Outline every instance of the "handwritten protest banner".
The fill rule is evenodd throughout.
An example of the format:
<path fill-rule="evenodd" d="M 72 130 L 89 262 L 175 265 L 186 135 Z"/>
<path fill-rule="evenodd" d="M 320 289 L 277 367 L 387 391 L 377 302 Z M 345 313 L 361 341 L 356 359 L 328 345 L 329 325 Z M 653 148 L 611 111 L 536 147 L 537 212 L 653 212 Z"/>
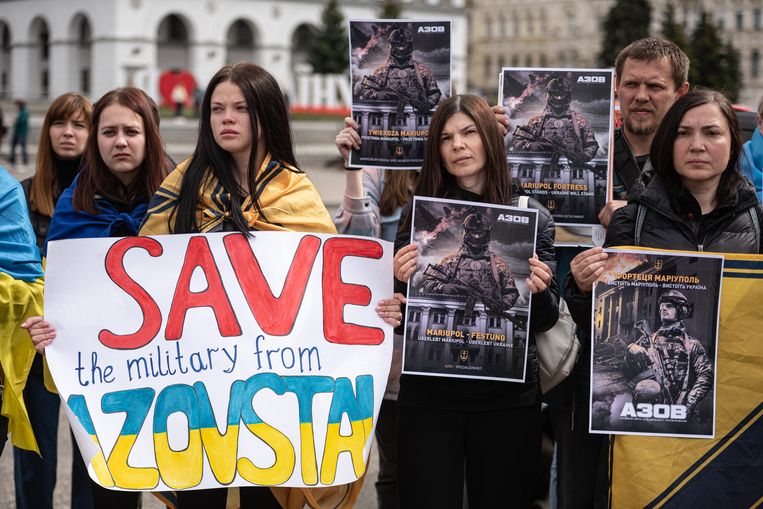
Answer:
<path fill-rule="evenodd" d="M 93 479 L 105 487 L 134 490 L 186 489 L 252 485 L 317 486 L 350 483 L 364 474 L 376 417 L 384 392 L 392 351 L 392 330 L 373 311 L 376 301 L 392 296 L 391 244 L 373 239 L 314 234 L 259 232 L 248 238 L 240 234 L 212 234 L 59 241 L 49 244 L 45 294 L 46 317 L 57 330 L 57 338 L 45 353 Z"/>

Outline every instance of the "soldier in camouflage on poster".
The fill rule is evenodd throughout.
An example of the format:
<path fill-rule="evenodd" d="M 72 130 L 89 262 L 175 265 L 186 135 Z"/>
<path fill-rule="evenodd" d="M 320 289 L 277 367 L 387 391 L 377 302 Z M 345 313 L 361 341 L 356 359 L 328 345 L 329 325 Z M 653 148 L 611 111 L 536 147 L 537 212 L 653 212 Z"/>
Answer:
<path fill-rule="evenodd" d="M 431 110 L 439 103 L 442 94 L 432 73 L 425 65 L 418 62 L 412 58 L 413 50 L 413 37 L 410 31 L 404 28 L 397 28 L 390 33 L 388 39 L 390 47 L 388 61 L 374 71 L 373 75 L 363 77 L 358 96 L 359 100 L 373 100 L 397 103 L 397 112 L 401 119 L 406 105 L 410 105 L 419 114 L 430 114 Z"/>
<path fill-rule="evenodd" d="M 571 86 L 568 80 L 557 76 L 549 81 L 546 88 L 547 104 L 543 111 L 531 119 L 526 126 L 518 126 L 515 132 L 516 140 L 514 144 L 517 150 L 536 152 L 547 152 L 551 154 L 551 168 L 557 168 L 559 157 L 563 155 L 574 166 L 583 166 L 595 156 L 599 148 L 593 130 L 590 126 L 588 120 L 570 108 L 571 98 Z"/>
<path fill-rule="evenodd" d="M 625 373 L 631 380 L 634 404 L 643 403 L 681 405 L 686 405 L 686 414 L 689 418 L 697 406 L 708 393 L 713 385 L 712 365 L 705 350 L 698 340 L 690 336 L 686 332 L 683 320 L 691 318 L 693 311 L 693 305 L 689 303 L 684 294 L 676 290 L 667 290 L 658 298 L 661 327 L 652 334 L 642 330 L 641 338 L 629 345 L 625 357 Z"/>
<path fill-rule="evenodd" d="M 425 271 L 422 291 L 466 296 L 465 317 L 471 317 L 475 303 L 480 300 L 488 310 L 513 320 L 506 312 L 513 307 L 520 296 L 507 263 L 488 249 L 491 238 L 491 228 L 489 218 L 479 212 L 472 212 L 465 219 L 463 225 L 464 230 L 462 245 L 457 253 L 447 256 L 435 265 L 430 264 Z"/>

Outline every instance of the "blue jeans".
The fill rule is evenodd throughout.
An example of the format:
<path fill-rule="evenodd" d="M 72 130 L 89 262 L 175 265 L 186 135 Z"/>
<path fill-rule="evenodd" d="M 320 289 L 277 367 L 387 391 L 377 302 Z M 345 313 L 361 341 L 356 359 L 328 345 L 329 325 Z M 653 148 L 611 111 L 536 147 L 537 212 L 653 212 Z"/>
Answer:
<path fill-rule="evenodd" d="M 24 399 L 34 434 L 37 441 L 41 456 L 34 452 L 14 447 L 14 474 L 17 509 L 45 509 L 53 507 L 53 493 L 56 481 L 57 449 L 57 439 L 60 401 L 59 396 L 48 391 L 44 386 L 41 357 L 37 355 L 35 359 L 24 390 Z M 88 473 L 75 443 L 72 449 L 72 509 L 91 509 L 93 506 Z"/>

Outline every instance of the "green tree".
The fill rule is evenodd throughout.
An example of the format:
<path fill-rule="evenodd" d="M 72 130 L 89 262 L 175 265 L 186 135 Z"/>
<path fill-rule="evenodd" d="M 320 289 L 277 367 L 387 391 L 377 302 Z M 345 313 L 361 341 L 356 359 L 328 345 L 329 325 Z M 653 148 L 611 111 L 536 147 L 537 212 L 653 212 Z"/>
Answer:
<path fill-rule="evenodd" d="M 691 63 L 689 80 L 693 86 L 697 85 L 707 87 L 722 92 L 732 101 L 736 101 L 741 85 L 741 74 L 738 54 L 729 41 L 725 42 L 721 36 L 719 28 L 706 11 L 702 10 L 697 24 L 692 34 L 691 53 L 694 57 Z"/>
<path fill-rule="evenodd" d="M 636 40 L 649 36 L 649 29 L 652 8 L 649 0 L 617 0 L 608 12 L 602 24 L 603 35 L 602 40 L 602 48 L 598 58 L 602 66 L 612 66 L 617 55 L 625 46 Z"/>
<path fill-rule="evenodd" d="M 337 74 L 346 73 L 349 67 L 348 54 L 348 41 L 343 14 L 339 8 L 336 0 L 329 0 L 326 5 L 321 15 L 322 25 L 319 29 L 309 53 L 309 62 L 313 67 L 314 72 L 321 74 Z"/>
<path fill-rule="evenodd" d="M 382 19 L 397 19 L 401 17 L 402 13 L 402 7 L 399 0 L 382 0 L 381 5 L 379 16 Z"/>
<path fill-rule="evenodd" d="M 675 5 L 670 1 L 666 6 L 662 19 L 661 30 L 662 37 L 674 43 L 686 53 L 691 60 L 691 46 L 689 38 L 682 24 L 677 22 L 675 18 Z"/>

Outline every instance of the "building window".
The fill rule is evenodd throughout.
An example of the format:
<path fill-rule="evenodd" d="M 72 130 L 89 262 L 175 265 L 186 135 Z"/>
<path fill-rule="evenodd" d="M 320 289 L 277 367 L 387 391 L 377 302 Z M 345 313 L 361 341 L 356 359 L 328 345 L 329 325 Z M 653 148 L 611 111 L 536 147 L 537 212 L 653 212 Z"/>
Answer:
<path fill-rule="evenodd" d="M 493 74 L 492 62 L 491 55 L 490 57 L 489 55 L 485 57 L 484 64 L 484 68 L 485 74 L 484 72 L 485 80 L 489 82 L 492 78 Z"/>
<path fill-rule="evenodd" d="M 512 58 L 511 63 L 512 67 L 518 67 L 519 65 L 519 56 L 517 55 L 513 55 Z"/>
<path fill-rule="evenodd" d="M 763 24 L 761 21 L 761 8 L 757 8 L 753 10 L 753 25 L 754 29 L 758 31 L 762 29 L 763 29 Z"/>
<path fill-rule="evenodd" d="M 445 322 L 445 314 L 441 312 L 434 312 L 432 316 L 432 323 L 435 324 L 444 324 Z"/>
<path fill-rule="evenodd" d="M 492 328 L 500 328 L 501 326 L 501 321 L 500 317 L 491 316 L 490 318 L 489 316 L 489 327 Z"/>
<path fill-rule="evenodd" d="M 533 55 L 527 55 L 525 59 L 525 66 L 528 67 L 532 67 L 532 61 L 533 63 L 532 56 Z"/>
<path fill-rule="evenodd" d="M 751 57 L 751 67 L 750 74 L 752 78 L 757 78 L 760 74 L 760 54 L 757 50 L 753 50 Z"/>
<path fill-rule="evenodd" d="M 374 126 L 380 126 L 381 124 L 381 115 L 377 114 L 373 114 L 369 115 L 369 123 Z"/>
<path fill-rule="evenodd" d="M 526 179 L 535 177 L 534 176 L 534 168 L 528 166 L 521 169 L 521 178 Z"/>
<path fill-rule="evenodd" d="M 545 54 L 541 54 L 539 58 L 539 63 L 540 67 L 547 67 L 547 58 Z"/>
<path fill-rule="evenodd" d="M 743 30 L 744 19 L 743 12 L 742 10 L 736 12 L 736 30 L 739 31 Z"/>
<path fill-rule="evenodd" d="M 464 316 L 462 320 L 462 325 L 472 326 L 476 325 L 476 320 L 477 318 L 475 314 L 473 314 L 469 317 Z"/>
<path fill-rule="evenodd" d="M 574 169 L 572 178 L 578 180 L 582 180 L 584 177 L 584 170 L 578 169 Z"/>
<path fill-rule="evenodd" d="M 420 322 L 421 318 L 421 312 L 417 311 L 411 311 L 409 314 L 409 321 L 412 322 Z"/>
<path fill-rule="evenodd" d="M 576 22 L 574 11 L 567 11 L 567 29 L 568 35 L 573 37 L 576 36 L 577 31 Z"/>

